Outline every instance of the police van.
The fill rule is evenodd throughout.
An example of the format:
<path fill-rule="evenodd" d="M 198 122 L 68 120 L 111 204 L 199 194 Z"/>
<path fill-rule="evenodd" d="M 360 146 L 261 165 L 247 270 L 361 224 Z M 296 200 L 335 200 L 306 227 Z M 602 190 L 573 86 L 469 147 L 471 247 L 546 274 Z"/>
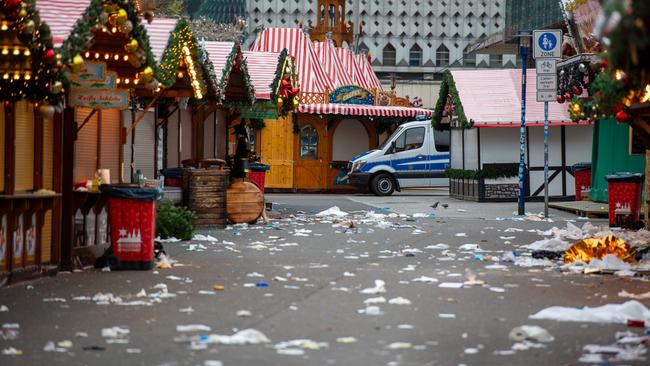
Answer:
<path fill-rule="evenodd" d="M 376 195 L 381 196 L 388 196 L 404 188 L 443 186 L 448 185 L 448 181 L 445 177 L 445 171 L 449 168 L 450 160 L 449 148 L 450 142 L 449 131 L 436 131 L 433 127 L 431 121 L 416 121 L 403 124 L 377 149 L 366 152 L 353 158 L 349 163 L 349 184 L 362 189 L 368 189 Z"/>

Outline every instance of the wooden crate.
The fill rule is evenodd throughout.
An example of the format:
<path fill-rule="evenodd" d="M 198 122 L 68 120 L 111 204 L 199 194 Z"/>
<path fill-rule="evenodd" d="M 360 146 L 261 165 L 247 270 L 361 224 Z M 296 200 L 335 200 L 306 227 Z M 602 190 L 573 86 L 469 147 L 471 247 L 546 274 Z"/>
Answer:
<path fill-rule="evenodd" d="M 185 169 L 183 175 L 183 201 L 186 206 L 195 213 L 195 219 L 194 223 L 196 228 L 204 228 L 225 227 L 227 223 L 226 210 L 226 204 L 227 198 L 226 191 L 229 179 L 229 170 L 214 168 L 207 168 L 205 169 Z"/>

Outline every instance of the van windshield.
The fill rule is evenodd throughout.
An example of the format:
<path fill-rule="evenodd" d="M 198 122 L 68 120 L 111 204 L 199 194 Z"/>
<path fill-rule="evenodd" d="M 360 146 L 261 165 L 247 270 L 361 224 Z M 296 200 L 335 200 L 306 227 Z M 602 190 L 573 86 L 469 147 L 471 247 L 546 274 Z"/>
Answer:
<path fill-rule="evenodd" d="M 380 150 L 384 150 L 384 149 L 388 143 L 394 139 L 395 137 L 396 136 L 401 133 L 404 129 L 403 127 L 398 127 L 393 133 L 393 134 L 384 141 L 378 148 Z"/>

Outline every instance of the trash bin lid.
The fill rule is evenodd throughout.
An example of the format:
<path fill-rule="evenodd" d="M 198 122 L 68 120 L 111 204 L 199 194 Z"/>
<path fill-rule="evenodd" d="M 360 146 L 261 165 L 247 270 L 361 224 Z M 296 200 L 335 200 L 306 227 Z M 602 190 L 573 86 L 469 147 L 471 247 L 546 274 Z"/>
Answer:
<path fill-rule="evenodd" d="M 104 184 L 99 187 L 102 193 L 106 194 L 110 197 L 119 198 L 129 199 L 144 200 L 158 200 L 161 196 L 161 190 L 156 188 L 141 188 L 137 186 L 127 185 L 110 185 Z"/>
<path fill-rule="evenodd" d="M 582 163 L 577 163 L 571 166 L 571 169 L 573 173 L 586 170 L 591 170 L 591 163 L 588 163 L 584 162 Z"/>
<path fill-rule="evenodd" d="M 606 181 L 611 182 L 640 182 L 644 180 L 644 175 L 640 173 L 622 172 L 619 172 L 605 176 Z"/>
<path fill-rule="evenodd" d="M 270 168 L 270 166 L 265 164 L 258 163 L 254 163 L 250 165 L 250 169 L 253 171 L 261 172 L 265 172 L 269 170 Z"/>

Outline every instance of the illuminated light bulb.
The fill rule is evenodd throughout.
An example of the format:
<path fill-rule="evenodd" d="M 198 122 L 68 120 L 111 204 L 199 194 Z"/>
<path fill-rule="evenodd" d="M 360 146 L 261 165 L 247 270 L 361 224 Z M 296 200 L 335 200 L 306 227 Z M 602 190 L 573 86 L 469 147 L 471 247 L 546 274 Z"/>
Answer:
<path fill-rule="evenodd" d="M 89 58 L 90 54 L 88 51 L 87 51 L 84 56 L 85 58 Z"/>
<path fill-rule="evenodd" d="M 121 83 L 121 79 L 119 78 L 117 78 L 116 81 L 117 84 L 120 84 Z"/>
<path fill-rule="evenodd" d="M 24 56 L 30 56 L 31 54 L 31 53 L 27 48 L 24 53 Z"/>
<path fill-rule="evenodd" d="M 24 78 L 25 80 L 29 80 L 31 79 L 31 75 L 29 74 L 25 74 Z"/>
<path fill-rule="evenodd" d="M 9 51 L 7 48 L 3 48 L 2 53 L 2 55 L 8 55 Z"/>
<path fill-rule="evenodd" d="M 622 70 L 616 70 L 615 72 L 615 76 L 616 80 L 620 80 L 619 81 L 624 78 L 625 74 Z"/>
<path fill-rule="evenodd" d="M 111 30 L 112 33 L 116 33 L 117 32 L 117 28 L 115 27 L 114 26 Z"/>
<path fill-rule="evenodd" d="M 135 79 L 134 82 L 135 85 L 138 85 L 139 83 L 139 79 Z"/>
<path fill-rule="evenodd" d="M 4 31 L 8 30 L 8 25 L 6 23 L 2 23 L 1 27 L 0 29 Z"/>
<path fill-rule="evenodd" d="M 641 99 L 641 103 L 644 103 L 650 101 L 650 84 L 649 84 L 645 86 L 644 92 L 645 92 Z"/>
<path fill-rule="evenodd" d="M 20 75 L 19 73 L 15 73 L 13 78 L 16 80 L 20 79 Z"/>
<path fill-rule="evenodd" d="M 114 60 L 117 60 L 115 61 L 119 60 L 119 55 L 117 54 L 114 55 Z"/>
<path fill-rule="evenodd" d="M 128 61 L 129 57 L 130 56 L 126 55 L 123 57 L 123 59 L 125 62 Z"/>
<path fill-rule="evenodd" d="M 124 82 L 126 85 L 130 84 L 130 79 L 126 78 L 124 81 Z"/>
<path fill-rule="evenodd" d="M 183 78 L 184 76 L 183 72 L 181 72 L 179 71 L 177 75 L 179 79 L 180 78 Z"/>
<path fill-rule="evenodd" d="M 156 88 L 155 92 L 160 92 L 161 88 L 159 87 L 157 88 Z"/>
<path fill-rule="evenodd" d="M 110 54 L 106 53 L 104 56 L 104 59 L 107 60 L 110 58 Z"/>
<path fill-rule="evenodd" d="M 8 78 L 9 80 L 10 75 L 7 73 L 6 72 L 3 76 L 3 79 L 7 80 Z"/>
<path fill-rule="evenodd" d="M 202 99 L 203 95 L 199 92 L 197 92 L 197 96 L 196 94 L 197 99 Z"/>
<path fill-rule="evenodd" d="M 15 48 L 13 51 L 13 55 L 18 55 L 20 54 L 20 50 L 19 48 Z"/>
<path fill-rule="evenodd" d="M 102 27 L 102 32 L 105 32 L 103 33 L 107 32 L 107 28 L 106 27 Z"/>
<path fill-rule="evenodd" d="M 99 59 L 100 55 L 99 53 L 95 53 L 94 57 L 95 55 L 95 59 Z"/>

